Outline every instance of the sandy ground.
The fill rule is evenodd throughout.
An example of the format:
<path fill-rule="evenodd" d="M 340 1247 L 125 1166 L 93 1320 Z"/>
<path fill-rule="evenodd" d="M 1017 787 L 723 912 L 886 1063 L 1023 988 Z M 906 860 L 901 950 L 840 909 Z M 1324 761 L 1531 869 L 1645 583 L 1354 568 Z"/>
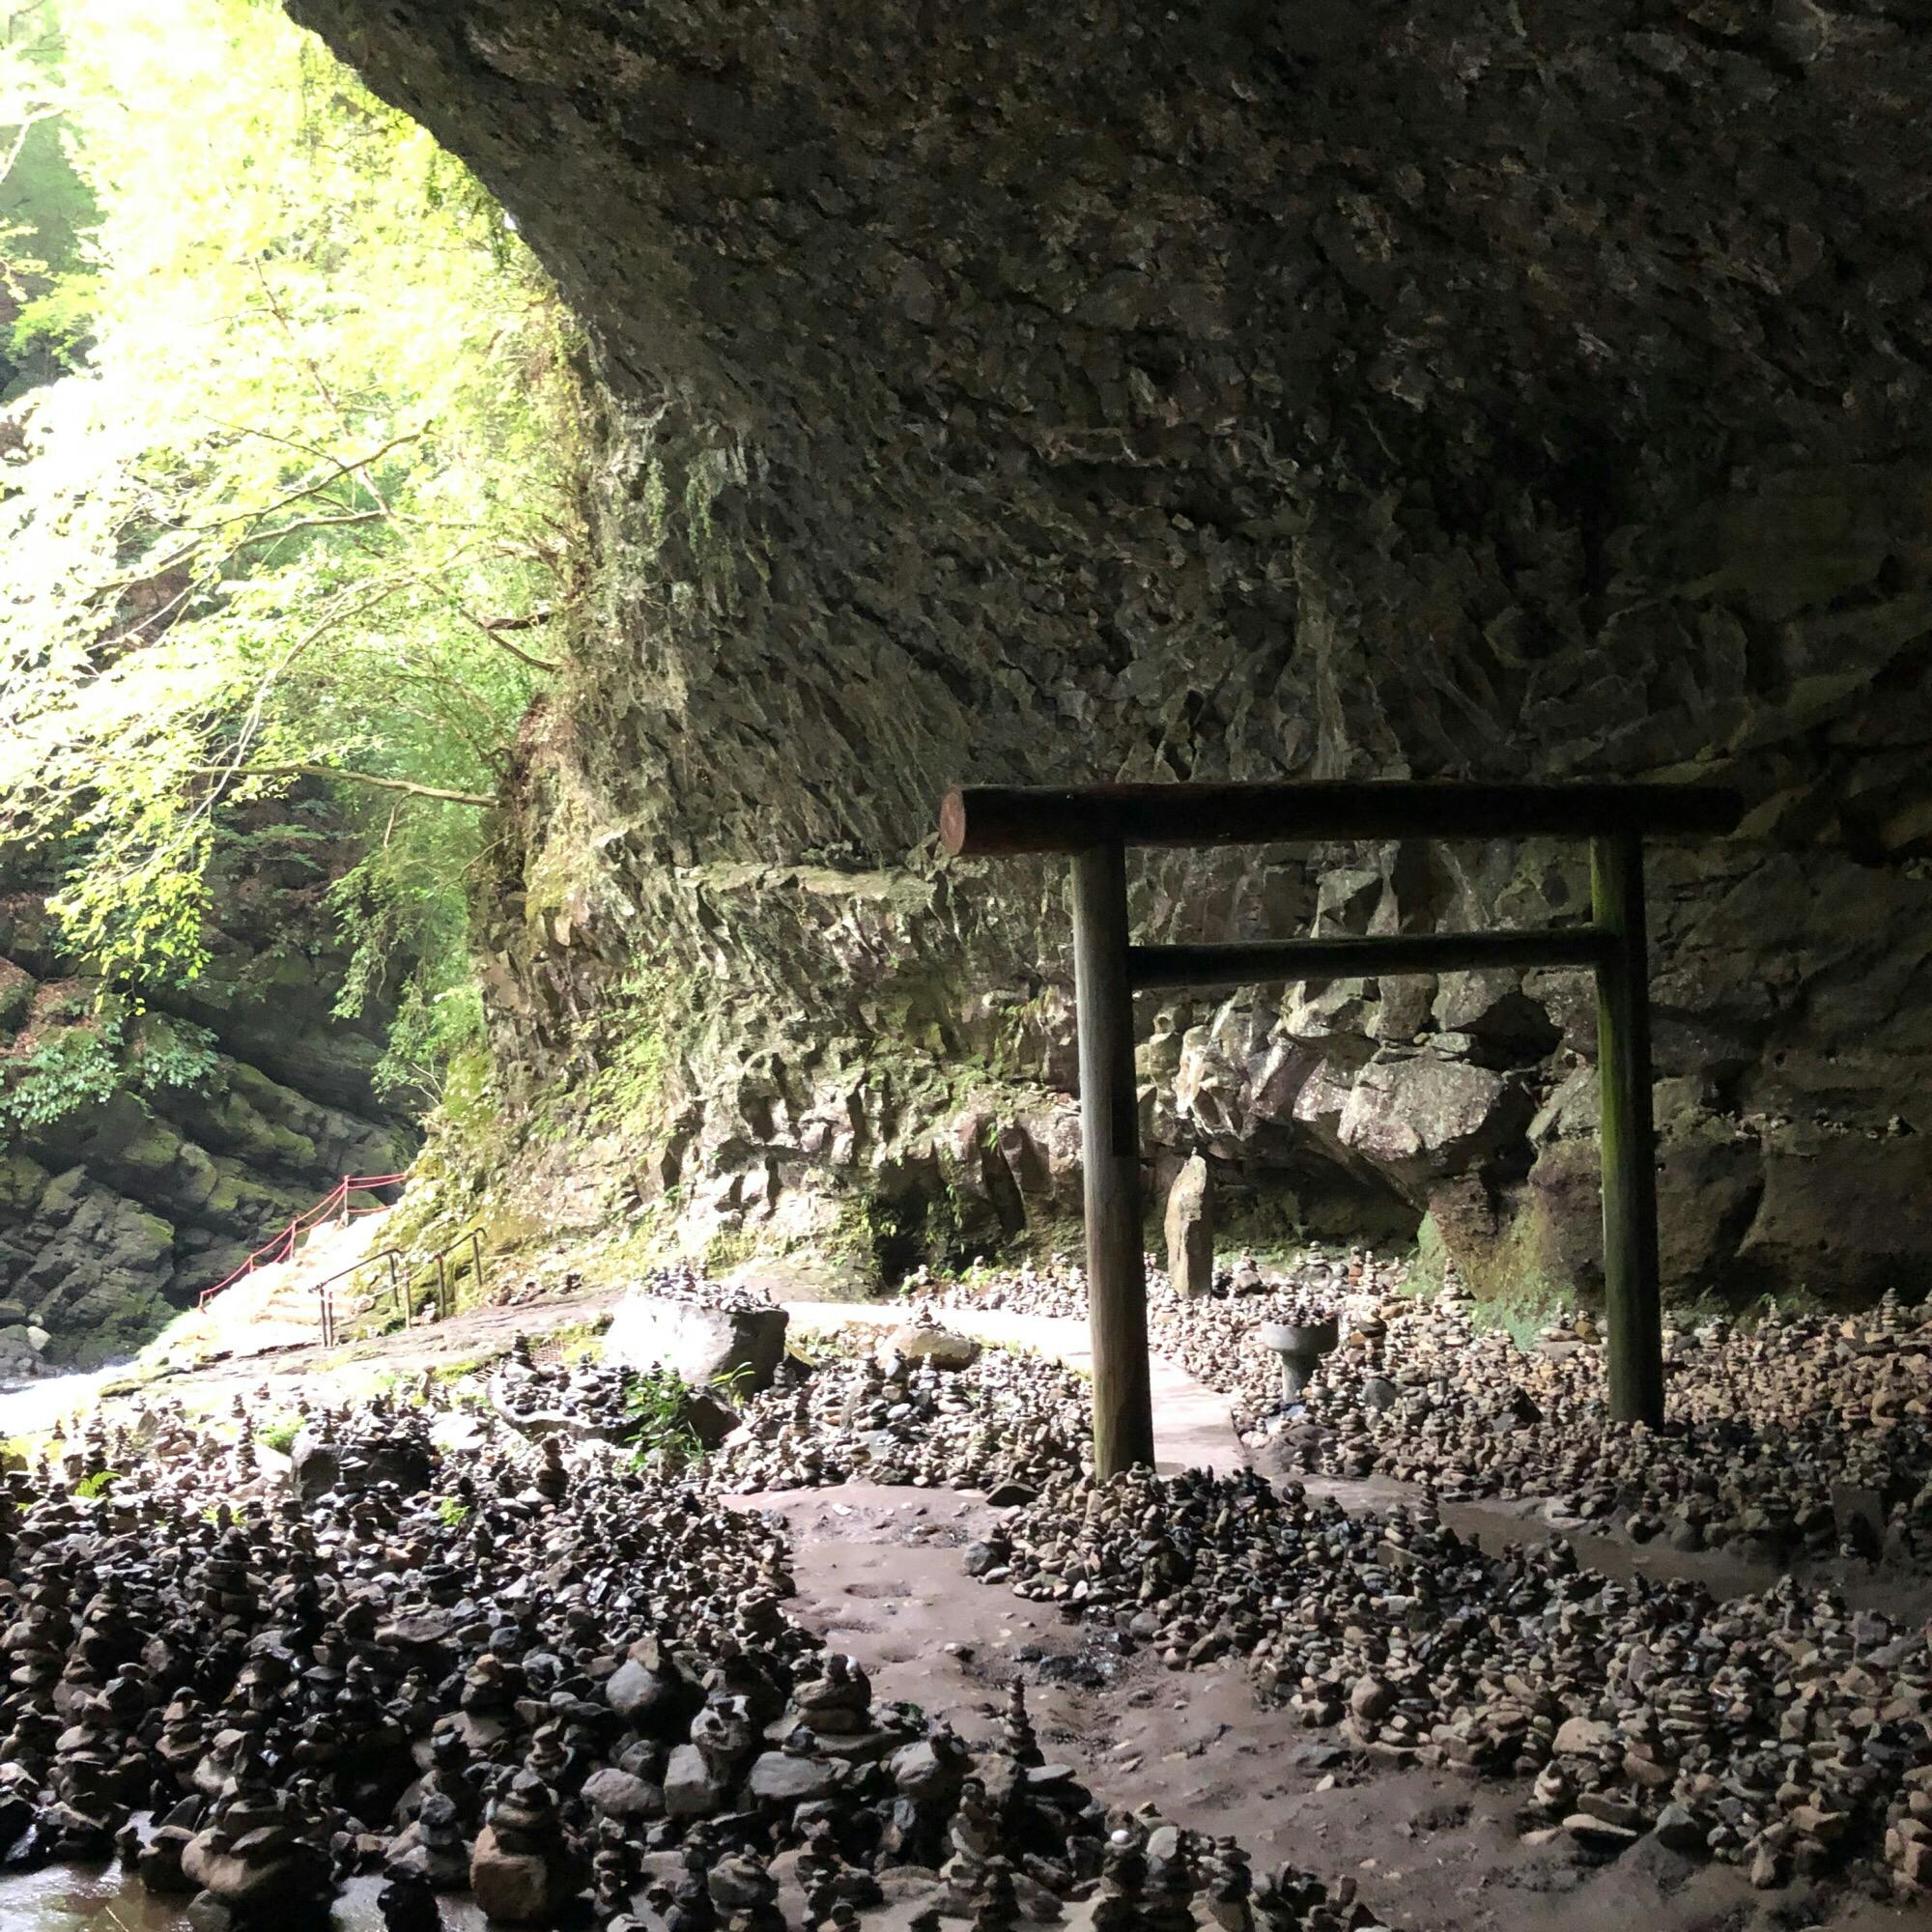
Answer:
<path fill-rule="evenodd" d="M 991 1736 L 1013 1674 L 1024 1676 L 1035 1723 L 1050 1758 L 1070 1764 L 1107 1804 L 1154 1804 L 1175 1822 L 1241 1838 L 1261 1861 L 1291 1860 L 1330 1878 L 1353 1876 L 1365 1900 L 1389 1925 L 1463 1932 L 1493 1927 L 1557 1932 L 1792 1932 L 1812 1925 L 1839 1932 L 1932 1931 L 1932 1907 L 1878 1904 L 1842 1886 L 1755 1893 L 1736 1868 L 1697 1865 L 1648 1842 L 1608 1865 L 1586 1862 L 1561 1844 L 1525 1848 L 1513 1828 L 1522 1787 L 1390 1765 L 1256 1704 L 1240 1665 L 1170 1674 L 1151 1653 L 1121 1658 L 1047 1608 L 965 1577 L 960 1550 L 992 1518 L 981 1500 L 959 1492 L 850 1486 L 743 1498 L 782 1518 L 794 1537 L 799 1616 L 867 1666 L 878 1694 L 907 1699 L 950 1719 L 969 1742 Z"/>

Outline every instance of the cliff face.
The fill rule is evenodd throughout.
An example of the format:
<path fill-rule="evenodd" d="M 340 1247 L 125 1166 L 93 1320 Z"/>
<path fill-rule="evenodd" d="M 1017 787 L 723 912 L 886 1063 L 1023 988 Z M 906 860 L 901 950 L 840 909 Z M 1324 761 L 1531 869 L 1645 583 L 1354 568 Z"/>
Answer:
<path fill-rule="evenodd" d="M 57 945 L 42 894 L 23 876 L 0 896 L 0 1376 L 36 1358 L 90 1363 L 129 1350 L 346 1176 L 391 1173 L 408 1161 L 412 1136 L 371 1094 L 385 1012 L 348 1022 L 331 1015 L 349 963 L 321 902 L 334 864 L 345 862 L 341 842 L 303 827 L 255 827 L 215 881 L 222 926 L 210 934 L 212 964 L 188 994 L 157 995 L 140 1010 L 73 977 Z"/>
<path fill-rule="evenodd" d="M 500 1027 L 539 1084 L 620 1082 L 603 1120 L 648 1113 L 662 1136 L 611 1135 L 572 1157 L 586 1194 L 664 1194 L 698 1226 L 824 1231 L 827 1196 L 869 1194 L 880 1240 L 1009 1226 L 1067 1199 L 1063 881 L 1053 867 L 943 868 L 927 836 L 947 783 L 1126 777 L 1724 775 L 1753 802 L 1744 838 L 1658 853 L 1653 870 L 1665 1244 L 1677 1283 L 1858 1293 L 1932 1275 L 1932 557 L 1922 251 L 1932 33 L 1899 8 L 1688 0 L 906 8 L 805 0 L 612 9 L 584 0 L 289 0 L 290 10 L 478 168 L 591 330 L 608 412 L 596 502 L 607 586 L 574 689 L 531 724 L 493 911 L 490 969 Z M 1488 1277 L 1588 1277 L 1595 1264 L 1590 1005 L 1576 975 L 1317 986 L 1149 1016 L 1150 1115 L 1163 1140 L 1400 1228 L 1421 1215 Z M 1576 857 L 1534 843 L 1149 858 L 1135 887 L 1143 934 L 1214 936 L 1539 920 L 1578 902 Z"/>

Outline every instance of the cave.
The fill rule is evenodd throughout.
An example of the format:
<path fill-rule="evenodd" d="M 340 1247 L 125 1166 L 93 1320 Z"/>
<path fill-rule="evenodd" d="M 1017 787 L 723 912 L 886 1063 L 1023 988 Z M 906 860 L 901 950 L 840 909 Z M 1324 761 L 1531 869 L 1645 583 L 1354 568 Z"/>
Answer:
<path fill-rule="evenodd" d="M 765 14 L 506 1 L 294 0 L 290 11 L 479 172 L 582 318 L 597 406 L 593 526 L 605 579 L 571 685 L 526 732 L 483 923 L 493 1024 L 536 1101 L 577 1080 L 627 1025 L 626 976 L 654 974 L 674 1061 L 653 1151 L 599 1153 L 605 1200 L 662 1203 L 693 1242 L 823 1242 L 868 1207 L 878 1173 L 923 1162 L 981 1215 L 1016 1194 L 1040 1229 L 1069 1208 L 1064 882 L 1047 867 L 986 875 L 941 862 L 935 803 L 952 783 L 1286 778 L 1696 778 L 1737 785 L 1749 809 L 1735 840 L 1658 849 L 1651 873 L 1666 1283 L 1686 1298 L 1809 1292 L 1855 1303 L 1932 1280 L 1924 1085 L 1932 923 L 1922 417 L 1927 355 L 1916 184 L 1927 163 L 1923 33 L 1882 6 L 1084 6 L 1056 13 L 786 5 Z M 1158 1172 L 1199 1148 L 1262 1221 L 1345 1234 L 1352 1188 L 1361 1236 L 1411 1229 L 1497 1294 L 1596 1279 L 1593 1019 L 1579 975 L 1549 971 L 1263 990 L 1142 1015 Z M 1531 923 L 1577 908 L 1575 868 L 1535 841 L 1441 848 L 1401 842 L 1142 861 L 1131 889 L 1147 940 Z"/>
<path fill-rule="evenodd" d="M 16 0 L 0 14 L 0 1929 L 180 1932 L 1932 1932 L 1932 316 L 1926 304 L 1932 16 L 1901 0 L 1190 0 L 894 7 L 859 0 Z M 1281 806 L 1262 844 L 1189 836 L 1235 793 Z M 968 838 L 991 788 L 1034 839 Z"/>

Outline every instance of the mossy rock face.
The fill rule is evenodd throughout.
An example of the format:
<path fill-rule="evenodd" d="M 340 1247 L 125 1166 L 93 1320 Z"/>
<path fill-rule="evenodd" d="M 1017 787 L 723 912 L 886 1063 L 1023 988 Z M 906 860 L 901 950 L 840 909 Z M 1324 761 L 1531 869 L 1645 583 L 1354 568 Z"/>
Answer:
<path fill-rule="evenodd" d="M 587 513 L 603 572 L 570 676 L 525 737 L 482 891 L 481 944 L 507 1127 L 493 1176 L 565 1221 L 653 1212 L 678 1239 L 790 1240 L 810 1193 L 861 1210 L 910 1167 L 928 1177 L 925 1221 L 1010 1197 L 950 1145 L 963 1099 L 994 1092 L 1003 1124 L 1071 1090 L 1065 863 L 946 862 L 933 835 L 950 785 L 1350 778 L 1732 780 L 1748 792 L 1739 838 L 1659 842 L 1649 864 L 1659 1078 L 1698 1081 L 1702 1131 L 1665 1136 L 1673 1290 L 1819 1286 L 1852 1295 L 1932 1257 L 1932 1232 L 1833 1234 L 1871 1146 L 1931 1136 L 1931 672 L 1922 349 L 1913 340 L 1932 48 L 1912 8 L 1656 8 L 1522 7 L 1229 7 L 1191 0 L 1112 15 L 1085 7 L 909 9 L 771 0 L 753 35 L 722 0 L 665 7 L 549 0 L 479 10 L 509 28 L 452 32 L 448 0 L 289 0 L 290 9 L 491 183 L 597 343 Z M 1303 1189 L 1313 1165 L 1418 1219 L 1448 1189 L 1480 1191 L 1499 1250 L 1587 1285 L 1580 1156 L 1523 1140 L 1522 1123 L 1597 1046 L 1587 974 L 1535 971 L 1345 980 L 1164 1005 L 1161 1064 L 1148 1066 L 1150 1142 Z M 1142 942 L 1536 926 L 1587 917 L 1586 860 L 1526 827 L 1522 839 L 1133 854 L 1130 908 Z M 1001 1149 L 1030 1220 L 1043 1206 Z"/>
<path fill-rule="evenodd" d="M 10 961 L 0 957 L 0 1035 L 12 1035 L 17 1030 L 32 1007 L 37 984 L 33 977 Z"/>
<path fill-rule="evenodd" d="M 49 1332 L 48 1359 L 92 1365 L 129 1353 L 246 1254 L 353 1174 L 394 1173 L 410 1160 L 413 1136 L 377 1103 L 368 1086 L 385 1014 L 348 1024 L 332 1014 L 347 964 L 309 903 L 242 878 L 217 878 L 210 977 L 188 994 L 156 996 L 145 1011 L 67 977 L 40 897 L 0 876 L 0 1305 L 16 1307 Z M 66 1035 L 99 1049 L 80 1070 L 91 1080 L 104 1069 L 111 1086 L 99 1094 L 39 1049 Z"/>

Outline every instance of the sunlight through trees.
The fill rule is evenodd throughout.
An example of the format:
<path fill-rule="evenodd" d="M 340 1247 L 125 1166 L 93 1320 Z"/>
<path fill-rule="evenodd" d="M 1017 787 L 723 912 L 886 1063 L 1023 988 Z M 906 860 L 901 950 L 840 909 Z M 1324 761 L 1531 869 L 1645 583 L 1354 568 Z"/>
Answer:
<path fill-rule="evenodd" d="M 200 966 L 209 880 L 232 807 L 277 797 L 313 810 L 320 790 L 363 832 L 364 858 L 332 891 L 361 948 L 346 999 L 360 999 L 393 960 L 412 960 L 399 1052 L 417 1076 L 469 1019 L 464 883 L 519 720 L 562 655 L 582 556 L 573 485 L 578 438 L 569 327 L 547 282 L 491 197 L 416 125 L 385 106 L 267 0 L 59 0 L 57 43 L 0 74 L 0 156 L 36 115 L 58 108 L 70 158 L 100 208 L 74 272 L 39 280 L 14 333 L 58 322 L 68 371 L 20 397 L 0 423 L 0 796 L 9 844 L 51 867 L 64 941 L 92 971 L 131 986 L 190 979 Z M 5 246 L 32 280 L 32 237 Z"/>

